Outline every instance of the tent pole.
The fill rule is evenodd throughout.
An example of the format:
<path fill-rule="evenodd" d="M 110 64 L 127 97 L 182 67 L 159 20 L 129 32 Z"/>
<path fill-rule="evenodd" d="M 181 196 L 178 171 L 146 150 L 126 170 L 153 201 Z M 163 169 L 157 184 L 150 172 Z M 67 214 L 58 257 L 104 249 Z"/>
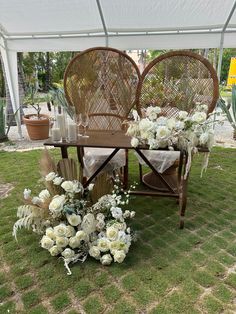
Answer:
<path fill-rule="evenodd" d="M 228 16 L 224 25 L 221 34 L 220 45 L 219 49 L 220 48 L 218 63 L 217 72 L 219 83 L 220 81 L 221 70 L 222 62 L 223 51 L 224 41 L 224 37 L 226 29 L 235 10 L 236 6 L 236 0 L 235 0 L 232 8 Z"/>
<path fill-rule="evenodd" d="M 102 9 L 100 2 L 100 0 L 96 0 L 97 5 L 99 12 L 100 16 L 104 31 L 106 38 L 105 36 L 106 43 L 106 47 L 110 46 L 109 45 L 109 37 L 106 25 L 105 20 Z"/>
<path fill-rule="evenodd" d="M 4 64 L 4 68 L 6 73 L 6 77 L 13 109 L 16 116 L 15 116 L 18 129 L 19 138 L 21 139 L 23 138 L 22 134 L 21 123 L 20 109 L 19 111 L 20 105 L 19 95 L 18 84 L 18 78 L 17 57 L 17 52 L 8 50 L 6 41 L 2 36 L 1 40 L 0 51 L 1 49 L 2 59 Z"/>
<path fill-rule="evenodd" d="M 222 64 L 223 50 L 224 37 L 224 33 L 222 33 L 221 36 L 220 47 L 218 60 L 217 73 L 218 79 L 220 84 L 221 68 Z"/>

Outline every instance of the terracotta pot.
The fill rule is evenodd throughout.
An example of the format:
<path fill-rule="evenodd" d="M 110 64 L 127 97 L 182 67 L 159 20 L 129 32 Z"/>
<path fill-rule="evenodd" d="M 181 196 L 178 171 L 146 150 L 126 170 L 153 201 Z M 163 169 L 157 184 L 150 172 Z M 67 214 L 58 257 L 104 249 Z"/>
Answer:
<path fill-rule="evenodd" d="M 34 114 L 28 114 L 30 115 L 26 115 L 23 117 L 23 121 L 26 126 L 28 134 L 31 140 L 38 140 L 47 139 L 49 136 L 49 116 L 44 114 L 40 114 L 40 117 L 44 117 L 44 119 L 38 120 L 34 120 L 29 118 L 32 116 L 37 116 Z"/>

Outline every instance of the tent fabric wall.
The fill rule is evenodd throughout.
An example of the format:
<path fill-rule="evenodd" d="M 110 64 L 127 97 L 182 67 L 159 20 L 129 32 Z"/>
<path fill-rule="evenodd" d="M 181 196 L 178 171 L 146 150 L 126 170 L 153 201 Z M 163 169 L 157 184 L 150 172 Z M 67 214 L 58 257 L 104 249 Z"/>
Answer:
<path fill-rule="evenodd" d="M 144 0 L 49 0 L 20 0 L 0 0 L 0 47 L 6 71 L 11 97 L 15 113 L 19 105 L 16 52 L 21 51 L 77 51 L 97 46 L 108 46 L 123 50 L 140 49 L 179 49 L 202 48 L 220 48 L 220 53 L 218 73 L 219 74 L 223 47 L 236 47 L 236 0 Z M 17 118 L 19 133 L 21 135 L 19 113 L 17 113 Z"/>
<path fill-rule="evenodd" d="M 17 52 L 15 51 L 8 50 L 6 42 L 1 37 L 0 40 L 0 50 L 2 57 L 3 62 L 8 86 L 14 113 L 15 113 L 15 117 L 18 129 L 18 133 L 21 139 L 22 135 L 21 124 L 20 109 L 19 111 L 20 105 L 19 91 L 18 84 L 18 77 L 17 56 Z"/>

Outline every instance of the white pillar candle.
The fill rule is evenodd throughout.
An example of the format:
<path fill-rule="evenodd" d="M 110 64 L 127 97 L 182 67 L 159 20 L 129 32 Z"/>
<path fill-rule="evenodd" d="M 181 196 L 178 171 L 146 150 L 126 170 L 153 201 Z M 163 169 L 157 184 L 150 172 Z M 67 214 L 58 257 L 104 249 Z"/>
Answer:
<path fill-rule="evenodd" d="M 69 141 L 76 141 L 77 139 L 77 127 L 76 123 L 72 122 L 70 124 L 69 122 L 68 129 L 68 137 Z"/>
<path fill-rule="evenodd" d="M 65 118 L 63 114 L 58 114 L 57 116 L 57 120 L 59 128 L 60 128 L 61 136 L 62 140 L 65 140 L 67 135 L 66 132 Z"/>
<path fill-rule="evenodd" d="M 61 139 L 61 135 L 60 128 L 52 128 L 51 132 L 52 134 L 52 141 L 60 141 Z"/>

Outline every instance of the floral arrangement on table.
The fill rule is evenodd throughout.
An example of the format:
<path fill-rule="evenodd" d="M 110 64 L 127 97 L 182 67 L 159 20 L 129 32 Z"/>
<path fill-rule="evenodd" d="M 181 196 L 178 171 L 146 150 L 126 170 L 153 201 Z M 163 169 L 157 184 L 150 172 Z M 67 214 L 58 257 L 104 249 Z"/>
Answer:
<path fill-rule="evenodd" d="M 157 106 L 150 106 L 145 109 L 145 118 L 140 118 L 136 111 L 133 112 L 134 120 L 130 122 L 126 134 L 132 137 L 131 144 L 134 148 L 140 145 L 149 145 L 149 149 L 160 149 L 162 148 L 172 150 L 178 149 L 181 150 L 185 150 L 188 154 L 188 159 L 185 176 L 187 175 L 191 165 L 191 154 L 197 152 L 199 147 L 207 148 L 210 151 L 214 143 L 214 126 L 217 121 L 214 116 L 214 114 L 207 115 L 208 106 L 200 104 L 196 106 L 195 110 L 190 113 L 186 111 L 179 111 L 175 117 L 167 118 L 163 113 L 161 108 Z M 202 170 L 207 168 L 209 153 L 206 153 Z M 219 119 L 220 123 L 222 120 L 220 117 Z"/>
<path fill-rule="evenodd" d="M 23 227 L 30 228 L 35 232 L 42 235 L 40 242 L 42 248 L 48 250 L 51 255 L 61 257 L 67 270 L 67 274 L 71 274 L 69 264 L 79 261 L 84 262 L 88 255 L 98 260 L 104 265 L 108 265 L 113 262 L 122 263 L 128 253 L 131 243 L 135 236 L 134 232 L 129 228 L 128 221 L 135 216 L 135 211 L 124 210 L 120 207 L 129 204 L 130 192 L 120 194 L 121 190 L 119 178 L 115 178 L 114 184 L 111 184 L 110 178 L 106 174 L 102 174 L 97 178 L 97 183 L 89 185 L 88 189 L 84 189 L 81 183 L 77 180 L 67 180 L 62 177 L 55 171 L 50 171 L 44 178 L 46 188 L 41 191 L 38 196 L 31 197 L 31 190 L 25 188 L 24 195 L 25 205 L 19 207 L 17 213 L 18 219 L 13 228 L 13 235 L 16 237 L 18 229 Z M 102 186 L 102 190 L 112 191 L 100 197 L 99 186 Z"/>

